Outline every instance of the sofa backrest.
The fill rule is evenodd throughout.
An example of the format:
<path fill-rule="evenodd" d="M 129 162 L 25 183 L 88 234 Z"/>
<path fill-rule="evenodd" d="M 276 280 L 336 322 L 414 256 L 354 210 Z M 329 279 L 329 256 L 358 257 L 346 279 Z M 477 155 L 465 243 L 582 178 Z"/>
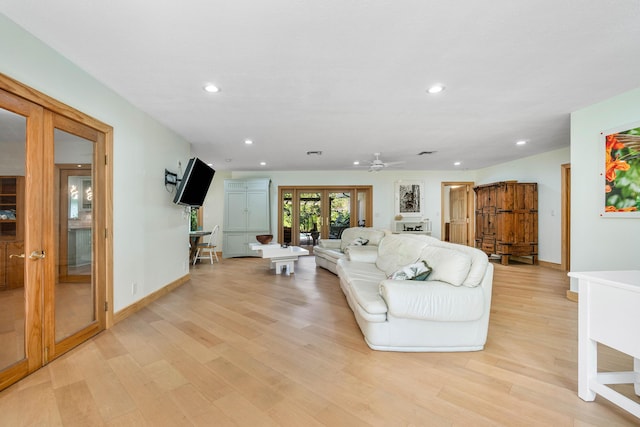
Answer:
<path fill-rule="evenodd" d="M 442 265 L 446 268 L 456 266 L 461 270 L 454 272 L 446 272 L 434 275 L 434 277 L 447 277 L 445 281 L 459 286 L 474 287 L 480 285 L 485 275 L 489 261 L 486 254 L 480 250 L 472 247 L 440 241 L 436 238 L 424 235 L 402 234 L 392 234 L 386 236 L 380 243 L 378 249 L 378 257 L 375 265 L 388 276 L 408 265 L 424 259 L 429 263 L 429 259 L 440 258 L 438 262 L 446 261 Z M 438 248 L 459 253 L 464 256 L 448 256 L 446 250 L 439 254 L 433 251 Z"/>
<path fill-rule="evenodd" d="M 357 238 L 368 240 L 367 245 L 378 246 L 380 242 L 387 233 L 387 231 L 370 227 L 351 227 L 343 230 L 341 237 L 341 250 L 343 250 L 354 242 Z"/>
<path fill-rule="evenodd" d="M 387 276 L 404 267 L 417 261 L 421 253 L 422 249 L 429 245 L 429 241 L 426 236 L 407 234 L 391 234 L 384 237 L 380 243 L 378 249 L 378 256 L 376 260 L 376 264 L 377 268 L 385 272 Z"/>

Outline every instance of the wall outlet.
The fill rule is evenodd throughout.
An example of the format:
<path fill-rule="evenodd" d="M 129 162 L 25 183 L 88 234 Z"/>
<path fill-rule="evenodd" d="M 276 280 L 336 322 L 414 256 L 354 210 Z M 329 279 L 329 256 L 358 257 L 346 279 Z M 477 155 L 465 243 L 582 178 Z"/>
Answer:
<path fill-rule="evenodd" d="M 131 288 L 131 293 L 132 295 L 136 295 L 138 291 L 137 286 L 137 282 L 133 282 Z"/>

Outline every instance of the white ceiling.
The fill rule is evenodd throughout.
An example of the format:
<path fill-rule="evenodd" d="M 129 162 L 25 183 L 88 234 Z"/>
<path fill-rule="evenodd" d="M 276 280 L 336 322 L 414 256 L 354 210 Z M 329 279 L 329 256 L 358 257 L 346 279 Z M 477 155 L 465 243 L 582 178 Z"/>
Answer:
<path fill-rule="evenodd" d="M 354 170 L 353 160 L 370 161 L 378 151 L 384 161 L 405 161 L 401 168 L 415 170 L 476 169 L 568 146 L 570 112 L 640 86 L 640 0 L 454 0 L 450 1 L 408 0 L 188 0 L 174 1 L 0 0 L 0 11 L 125 98 L 193 143 L 193 153 L 220 170 Z M 436 96 L 424 92 L 433 83 L 443 83 L 447 89 Z M 201 88 L 209 81 L 222 88 L 218 94 L 205 93 Z M 322 156 L 307 156 L 308 150 L 322 150 Z M 519 138 L 529 141 L 524 147 L 514 145 Z M 420 151 L 437 151 L 431 155 L 417 156 Z M 247 137 L 255 141 L 251 147 L 243 143 Z"/>

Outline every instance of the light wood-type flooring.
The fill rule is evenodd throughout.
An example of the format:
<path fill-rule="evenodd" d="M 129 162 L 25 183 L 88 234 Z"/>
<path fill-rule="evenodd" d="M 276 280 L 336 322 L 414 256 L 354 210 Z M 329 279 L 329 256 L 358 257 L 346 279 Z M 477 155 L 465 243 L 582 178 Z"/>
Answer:
<path fill-rule="evenodd" d="M 325 426 L 621 426 L 640 425 L 639 420 L 600 397 L 588 404 L 577 397 L 577 304 L 564 298 L 569 281 L 563 272 L 532 265 L 495 265 L 493 300 L 488 343 L 484 351 L 464 353 L 402 353 L 371 351 L 366 345 L 334 275 L 315 266 L 313 257 L 301 257 L 294 276 L 275 275 L 264 259 L 227 259 L 213 265 L 203 263 L 191 268 L 192 280 L 18 383 L 0 393 L 0 426 L 9 426 Z M 609 349 L 601 349 L 600 369 L 631 370 L 631 361 Z"/>

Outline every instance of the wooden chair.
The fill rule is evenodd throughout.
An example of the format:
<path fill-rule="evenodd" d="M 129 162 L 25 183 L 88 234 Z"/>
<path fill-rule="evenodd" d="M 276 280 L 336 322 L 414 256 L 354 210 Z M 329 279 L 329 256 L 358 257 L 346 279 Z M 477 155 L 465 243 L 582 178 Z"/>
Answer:
<path fill-rule="evenodd" d="M 193 264 L 194 266 L 199 259 L 209 259 L 211 264 L 213 264 L 214 257 L 217 262 L 220 262 L 216 252 L 216 245 L 217 237 L 219 230 L 219 225 L 216 225 L 213 229 L 211 234 L 207 236 L 206 241 L 198 244 L 195 256 L 194 257 Z"/>

